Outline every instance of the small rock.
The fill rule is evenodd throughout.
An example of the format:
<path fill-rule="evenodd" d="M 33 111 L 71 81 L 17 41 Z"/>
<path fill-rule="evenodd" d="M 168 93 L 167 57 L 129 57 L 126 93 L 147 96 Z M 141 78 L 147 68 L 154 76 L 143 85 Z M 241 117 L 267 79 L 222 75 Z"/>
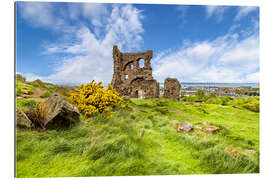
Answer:
<path fill-rule="evenodd" d="M 239 157 L 245 154 L 243 152 L 241 149 L 242 148 L 236 147 L 228 147 L 224 150 L 227 152 L 232 156 L 235 157 Z"/>
<path fill-rule="evenodd" d="M 31 128 L 31 125 L 32 123 L 29 119 L 24 112 L 19 109 L 16 109 L 16 125 L 17 127 L 26 128 Z"/>
<path fill-rule="evenodd" d="M 185 121 L 185 122 L 180 123 L 178 126 L 178 127 L 177 131 L 180 132 L 191 132 L 189 131 L 193 130 L 193 125 L 188 122 Z"/>
<path fill-rule="evenodd" d="M 256 151 L 251 149 L 246 149 L 246 152 L 254 154 L 256 153 Z"/>
<path fill-rule="evenodd" d="M 24 89 L 21 90 L 23 94 L 28 94 L 28 91 Z"/>
<path fill-rule="evenodd" d="M 208 126 L 207 126 L 203 128 L 203 131 L 207 133 L 214 133 L 220 130 L 220 128 L 212 125 Z"/>

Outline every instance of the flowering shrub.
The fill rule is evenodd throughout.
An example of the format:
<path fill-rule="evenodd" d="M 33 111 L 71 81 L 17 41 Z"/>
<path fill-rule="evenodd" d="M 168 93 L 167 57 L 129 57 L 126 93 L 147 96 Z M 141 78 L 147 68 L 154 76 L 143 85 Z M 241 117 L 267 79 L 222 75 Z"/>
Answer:
<path fill-rule="evenodd" d="M 110 83 L 108 87 L 109 88 L 105 89 L 101 82 L 97 83 L 96 84 L 93 80 L 92 82 L 85 85 L 80 85 L 79 88 L 80 92 L 70 92 L 70 98 L 72 102 L 76 105 L 80 112 L 84 113 L 85 116 L 90 116 L 96 113 L 108 113 L 108 118 L 110 118 L 113 116 L 114 112 L 112 112 L 112 108 L 113 108 L 120 104 L 123 100 L 116 91 L 117 90 L 113 89 L 111 84 Z"/>

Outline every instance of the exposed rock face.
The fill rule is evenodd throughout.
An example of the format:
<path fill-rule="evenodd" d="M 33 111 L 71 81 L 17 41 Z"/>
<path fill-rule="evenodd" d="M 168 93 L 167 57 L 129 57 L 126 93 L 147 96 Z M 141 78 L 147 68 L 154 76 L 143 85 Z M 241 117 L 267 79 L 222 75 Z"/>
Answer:
<path fill-rule="evenodd" d="M 180 132 L 189 132 L 193 130 L 193 125 L 185 121 L 185 122 L 180 123 L 178 126 L 178 127 L 177 131 Z"/>
<path fill-rule="evenodd" d="M 207 133 L 214 133 L 220 130 L 220 128 L 212 125 L 208 126 L 207 126 L 203 128 L 203 131 Z"/>
<path fill-rule="evenodd" d="M 153 78 L 152 74 L 152 70 L 150 62 L 153 52 L 150 50 L 145 52 L 133 53 L 121 53 L 116 45 L 113 49 L 114 71 L 113 78 L 111 83 L 114 89 L 118 92 L 120 96 L 124 97 L 139 98 L 137 97 L 146 98 L 159 98 L 159 83 Z M 140 61 L 144 61 L 144 66 L 140 68 Z"/>
<path fill-rule="evenodd" d="M 79 122 L 80 114 L 77 108 L 68 102 L 66 100 L 64 97 L 56 93 L 53 96 L 49 97 L 47 101 L 44 102 L 45 108 L 45 112 L 44 121 L 43 123 L 45 128 L 51 129 L 55 128 L 68 127 L 73 124 Z"/>
<path fill-rule="evenodd" d="M 31 128 L 31 125 L 32 123 L 29 119 L 24 112 L 19 109 L 16 109 L 16 126 L 22 128 Z"/>
<path fill-rule="evenodd" d="M 166 78 L 164 84 L 164 97 L 167 98 L 172 99 L 179 100 L 181 86 L 179 82 L 176 78 Z"/>

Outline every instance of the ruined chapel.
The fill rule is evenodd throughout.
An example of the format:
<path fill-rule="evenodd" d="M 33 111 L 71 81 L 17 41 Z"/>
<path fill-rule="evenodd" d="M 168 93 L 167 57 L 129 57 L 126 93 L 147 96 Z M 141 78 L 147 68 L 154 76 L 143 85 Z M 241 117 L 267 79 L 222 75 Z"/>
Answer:
<path fill-rule="evenodd" d="M 112 81 L 111 83 L 114 89 L 118 92 L 120 96 L 124 97 L 137 98 L 139 97 L 147 99 L 152 98 L 159 98 L 159 83 L 153 78 L 152 74 L 152 70 L 150 61 L 153 54 L 152 49 L 145 52 L 131 53 L 124 53 L 120 52 L 117 46 L 113 46 L 113 50 L 114 72 Z"/>

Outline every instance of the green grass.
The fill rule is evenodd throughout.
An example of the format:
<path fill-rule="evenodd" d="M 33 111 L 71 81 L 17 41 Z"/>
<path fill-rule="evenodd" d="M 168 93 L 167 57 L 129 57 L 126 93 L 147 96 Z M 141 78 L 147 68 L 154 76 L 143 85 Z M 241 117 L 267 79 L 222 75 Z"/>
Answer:
<path fill-rule="evenodd" d="M 46 90 L 52 93 L 53 92 L 55 92 L 59 87 L 59 86 L 49 83 L 44 82 Z"/>
<path fill-rule="evenodd" d="M 20 96 L 23 95 L 23 91 L 27 91 L 27 95 L 28 93 L 29 95 L 34 93 L 34 87 L 25 83 L 21 82 L 20 80 L 16 80 L 16 96 Z"/>
<path fill-rule="evenodd" d="M 21 109 L 23 111 L 27 111 L 27 110 L 35 108 L 35 106 L 36 106 L 38 102 L 32 99 L 16 99 L 16 108 Z"/>
<path fill-rule="evenodd" d="M 46 98 L 51 96 L 51 93 L 47 91 L 44 93 L 42 93 L 44 94 L 39 97 L 43 98 Z"/>
<path fill-rule="evenodd" d="M 16 167 L 16 177 L 54 177 L 103 176 L 150 175 L 195 174 L 224 173 L 259 173 L 259 113 L 242 108 L 235 108 L 231 106 L 225 106 L 213 104 L 201 104 L 185 105 L 177 101 L 162 99 L 143 100 L 139 99 L 132 99 L 131 103 L 134 110 L 118 110 L 111 120 L 106 120 L 101 116 L 89 119 L 81 119 L 81 123 L 67 130 L 54 130 L 42 132 L 26 130 L 17 130 L 16 140 L 17 144 L 16 155 L 17 160 Z M 173 123 L 187 121 L 193 124 L 195 128 L 193 132 L 185 133 L 178 133 L 173 127 Z M 204 133 L 201 129 L 207 125 L 215 125 L 221 128 L 220 132 L 213 134 Z M 226 149 L 228 148 L 237 149 L 241 152 L 239 156 L 235 156 Z M 254 154 L 246 152 L 246 149 L 251 149 L 257 151 Z"/>

